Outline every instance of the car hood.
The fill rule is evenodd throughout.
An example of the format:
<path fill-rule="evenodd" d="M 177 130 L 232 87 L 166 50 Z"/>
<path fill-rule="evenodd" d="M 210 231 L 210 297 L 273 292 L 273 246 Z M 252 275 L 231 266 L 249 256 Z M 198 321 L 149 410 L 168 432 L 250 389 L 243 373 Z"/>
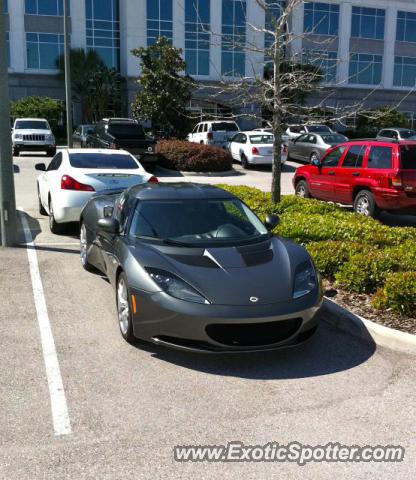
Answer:
<path fill-rule="evenodd" d="M 165 270 L 178 276 L 203 294 L 211 303 L 221 305 L 251 305 L 270 304 L 290 300 L 293 295 L 293 284 L 295 268 L 298 264 L 306 261 L 310 258 L 305 249 L 278 236 L 270 239 L 256 244 L 236 247 L 192 248 L 150 244 L 137 241 L 132 247 L 131 251 L 141 266 L 150 267 Z"/>
<path fill-rule="evenodd" d="M 18 129 L 13 131 L 13 134 L 17 134 L 28 135 L 32 134 L 41 135 L 47 135 L 52 133 L 51 130 L 43 129 Z"/>

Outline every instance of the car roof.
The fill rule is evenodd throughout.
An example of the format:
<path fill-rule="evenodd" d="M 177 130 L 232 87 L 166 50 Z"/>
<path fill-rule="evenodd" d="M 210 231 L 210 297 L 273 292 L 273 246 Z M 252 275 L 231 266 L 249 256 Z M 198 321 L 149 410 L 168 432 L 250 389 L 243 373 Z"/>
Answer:
<path fill-rule="evenodd" d="M 19 117 L 14 120 L 16 121 L 22 121 L 20 120 L 29 121 L 48 121 L 44 118 L 39 118 L 23 117 Z"/>
<path fill-rule="evenodd" d="M 180 200 L 187 199 L 235 199 L 236 197 L 230 193 L 217 187 L 211 185 L 188 183 L 190 182 L 181 182 L 161 183 L 147 183 L 133 186 L 128 191 L 128 195 L 143 200 L 176 199 Z"/>
<path fill-rule="evenodd" d="M 119 149 L 118 150 L 114 149 L 108 149 L 86 148 L 69 148 L 67 149 L 62 149 L 62 151 L 65 151 L 69 153 L 67 154 L 92 153 L 97 153 L 105 155 L 123 154 L 130 155 L 132 155 L 130 153 L 125 150 Z"/>
<path fill-rule="evenodd" d="M 413 130 L 412 128 L 398 127 L 386 127 L 382 129 L 379 131 L 388 130 L 395 130 L 400 132 L 401 131 L 406 131 Z"/>

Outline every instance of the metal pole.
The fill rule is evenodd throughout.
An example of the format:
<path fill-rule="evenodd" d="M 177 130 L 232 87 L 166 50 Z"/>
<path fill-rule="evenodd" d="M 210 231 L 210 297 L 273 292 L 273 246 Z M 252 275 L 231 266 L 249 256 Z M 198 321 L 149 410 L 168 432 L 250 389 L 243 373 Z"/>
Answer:
<path fill-rule="evenodd" d="M 3 247 L 15 245 L 16 239 L 16 228 L 17 224 L 14 182 L 14 174 L 11 139 L 10 110 L 10 105 L 8 81 L 8 60 L 4 8 L 4 1 L 0 0 L 0 109 L 1 113 L 0 118 L 0 224 L 1 244 Z"/>
<path fill-rule="evenodd" d="M 70 51 L 69 28 L 68 29 L 69 21 L 69 9 L 68 4 L 69 0 L 64 0 L 64 53 L 65 75 L 66 108 L 67 132 L 67 144 L 69 148 L 72 148 L 72 99 L 71 79 L 70 66 Z"/>

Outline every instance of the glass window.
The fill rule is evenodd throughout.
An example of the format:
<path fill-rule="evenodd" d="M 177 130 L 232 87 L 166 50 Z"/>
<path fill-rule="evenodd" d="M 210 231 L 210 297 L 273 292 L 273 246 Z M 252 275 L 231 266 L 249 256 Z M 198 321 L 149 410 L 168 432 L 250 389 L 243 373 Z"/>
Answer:
<path fill-rule="evenodd" d="M 322 35 L 338 35 L 339 21 L 339 5 L 316 2 L 305 2 L 304 7 L 304 32 Z"/>
<path fill-rule="evenodd" d="M 395 56 L 394 66 L 394 70 L 393 85 L 400 86 L 415 87 L 416 83 L 416 58 L 412 57 Z"/>
<path fill-rule="evenodd" d="M 4 10 L 4 13 L 8 13 L 8 0 L 4 0 L 3 6 Z"/>
<path fill-rule="evenodd" d="M 295 139 L 296 141 L 296 143 L 303 143 L 308 141 L 308 139 L 309 135 L 307 134 L 302 134 L 304 135 L 300 135 L 299 137 Z"/>
<path fill-rule="evenodd" d="M 367 168 L 378 169 L 390 169 L 392 162 L 392 147 L 376 146 L 371 146 L 369 154 L 367 164 Z"/>
<path fill-rule="evenodd" d="M 236 77 L 245 75 L 245 57 L 244 48 L 246 40 L 246 0 L 223 0 L 222 7 L 222 40 L 221 44 L 222 54 L 222 74 L 226 76 L 232 76 Z"/>
<path fill-rule="evenodd" d="M 250 142 L 253 144 L 273 144 L 273 139 L 274 139 L 273 135 L 265 134 L 259 134 L 257 135 L 250 135 Z"/>
<path fill-rule="evenodd" d="M 64 36 L 60 34 L 28 33 L 26 33 L 27 69 L 37 69 L 54 70 L 58 69 L 57 61 L 63 53 L 64 49 Z"/>
<path fill-rule="evenodd" d="M 120 66 L 120 32 L 119 9 L 119 0 L 86 0 L 85 4 L 86 8 L 86 20 L 87 48 L 96 51 L 107 66 L 119 70 Z"/>
<path fill-rule="evenodd" d="M 322 167 L 335 167 L 339 164 L 338 163 L 341 158 L 346 147 L 345 146 L 341 146 L 336 148 L 328 153 L 323 159 L 321 163 Z"/>
<path fill-rule="evenodd" d="M 285 4 L 285 0 L 266 0 L 267 9 L 265 11 L 265 29 L 271 31 L 275 31 L 276 23 L 280 17 L 282 13 Z M 264 41 L 265 49 L 270 51 L 266 51 L 266 58 L 270 58 L 272 56 L 272 52 L 269 50 L 273 47 L 274 41 L 274 36 L 266 32 L 264 37 Z"/>
<path fill-rule="evenodd" d="M 353 84 L 362 84 L 375 85 L 381 83 L 382 71 L 382 56 L 378 55 L 359 53 L 351 54 L 349 68 L 349 82 Z"/>
<path fill-rule="evenodd" d="M 209 75 L 210 71 L 210 60 L 209 56 L 210 48 L 210 3 L 205 0 L 186 0 L 185 7 L 185 52 L 186 70 L 189 75 Z"/>
<path fill-rule="evenodd" d="M 25 14 L 39 15 L 58 16 L 62 16 L 64 12 L 63 9 L 63 0 L 25 0 Z"/>
<path fill-rule="evenodd" d="M 336 51 L 328 51 L 310 50 L 306 50 L 303 54 L 303 63 L 315 66 L 319 69 L 322 75 L 322 81 L 326 83 L 332 83 L 336 81 L 337 65 L 337 58 L 338 56 Z"/>
<path fill-rule="evenodd" d="M 89 153 L 69 153 L 69 159 L 71 166 L 75 168 L 94 169 L 138 169 L 139 167 L 136 161 L 131 155 L 125 154 L 111 154 Z"/>
<path fill-rule="evenodd" d="M 355 145 L 350 147 L 345 156 L 341 167 L 348 168 L 357 168 L 361 167 L 366 147 L 361 145 Z"/>
<path fill-rule="evenodd" d="M 58 170 L 62 162 L 62 153 L 60 152 L 59 151 L 51 161 L 48 167 L 47 166 L 47 171 L 51 171 Z"/>
<path fill-rule="evenodd" d="M 416 170 L 416 146 L 405 145 L 404 146 L 400 146 L 400 152 L 401 168 L 404 169 L 409 169 Z"/>
<path fill-rule="evenodd" d="M 375 39 L 384 40 L 385 9 L 380 9 L 361 7 L 352 7 L 351 37 Z"/>
<path fill-rule="evenodd" d="M 147 44 L 151 45 L 155 43 L 158 37 L 165 36 L 168 40 L 172 41 L 173 35 L 173 13 L 172 0 L 147 0 Z M 189 62 L 192 63 L 193 58 L 189 58 Z"/>
<path fill-rule="evenodd" d="M 412 12 L 398 11 L 397 18 L 396 39 L 397 41 L 416 42 L 416 13 Z"/>

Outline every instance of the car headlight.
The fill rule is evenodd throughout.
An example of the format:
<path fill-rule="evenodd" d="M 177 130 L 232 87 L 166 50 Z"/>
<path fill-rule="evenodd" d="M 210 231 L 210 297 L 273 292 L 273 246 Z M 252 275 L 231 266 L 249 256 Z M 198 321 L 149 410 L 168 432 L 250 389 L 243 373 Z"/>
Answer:
<path fill-rule="evenodd" d="M 312 263 L 309 261 L 298 265 L 295 271 L 295 275 L 293 291 L 293 298 L 298 298 L 303 296 L 311 292 L 315 288 L 317 281 L 317 277 L 315 269 Z"/>
<path fill-rule="evenodd" d="M 52 134 L 48 134 L 46 135 L 45 136 L 45 140 L 50 141 L 54 141 L 54 135 Z"/>
<path fill-rule="evenodd" d="M 14 134 L 14 139 L 17 140 L 21 140 L 23 139 L 23 135 L 18 133 Z"/>
<path fill-rule="evenodd" d="M 153 151 L 153 147 L 151 146 L 148 147 L 148 152 L 152 153 Z"/>
<path fill-rule="evenodd" d="M 146 270 L 149 275 L 157 284 L 161 289 L 173 297 L 186 301 L 203 304 L 209 304 L 210 302 L 191 286 L 175 275 L 163 270 L 150 268 L 146 268 Z"/>

